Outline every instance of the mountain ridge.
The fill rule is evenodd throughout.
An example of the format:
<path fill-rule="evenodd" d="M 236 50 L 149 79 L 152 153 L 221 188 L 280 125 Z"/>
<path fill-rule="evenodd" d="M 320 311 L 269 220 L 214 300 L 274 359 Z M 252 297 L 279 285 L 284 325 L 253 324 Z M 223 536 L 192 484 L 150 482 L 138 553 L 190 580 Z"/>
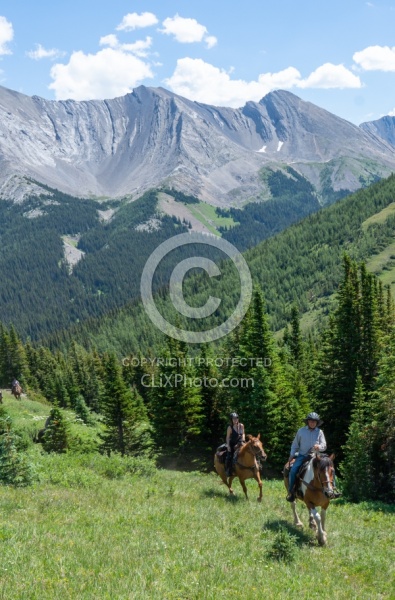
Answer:
<path fill-rule="evenodd" d="M 395 158 L 392 146 L 385 140 L 283 90 L 271 92 L 258 102 L 249 101 L 239 109 L 212 106 L 191 101 L 165 89 L 140 86 L 131 93 L 111 100 L 65 101 L 46 100 L 37 96 L 31 97 L 0 87 L 0 194 L 5 198 L 12 179 L 18 178 L 19 184 L 26 192 L 24 178 L 28 178 L 76 196 L 136 197 L 148 189 L 162 185 L 171 186 L 218 206 L 240 205 L 247 200 L 265 200 L 271 196 L 261 171 L 291 164 L 314 184 L 318 194 L 323 194 L 322 171 L 329 166 L 330 184 L 333 190 L 356 190 L 365 181 L 386 176 L 395 169 Z M 330 161 L 350 162 L 343 169 Z"/>

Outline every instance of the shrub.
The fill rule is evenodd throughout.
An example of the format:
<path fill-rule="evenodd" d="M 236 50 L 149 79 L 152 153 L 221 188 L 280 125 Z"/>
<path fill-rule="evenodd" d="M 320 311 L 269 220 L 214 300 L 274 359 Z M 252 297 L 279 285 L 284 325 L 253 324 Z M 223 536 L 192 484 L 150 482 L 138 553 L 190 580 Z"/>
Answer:
<path fill-rule="evenodd" d="M 281 527 L 276 535 L 276 536 L 269 554 L 271 558 L 275 559 L 279 561 L 287 562 L 291 562 L 295 559 L 296 555 L 296 537 L 292 535 L 283 527 Z"/>
<path fill-rule="evenodd" d="M 26 456 L 22 453 L 18 451 L 17 445 L 19 437 L 12 429 L 12 423 L 10 417 L 0 419 L 1 423 L 0 448 L 0 482 L 6 485 L 13 485 L 17 487 L 23 487 L 29 485 L 33 482 L 34 476 L 32 465 L 28 461 Z"/>

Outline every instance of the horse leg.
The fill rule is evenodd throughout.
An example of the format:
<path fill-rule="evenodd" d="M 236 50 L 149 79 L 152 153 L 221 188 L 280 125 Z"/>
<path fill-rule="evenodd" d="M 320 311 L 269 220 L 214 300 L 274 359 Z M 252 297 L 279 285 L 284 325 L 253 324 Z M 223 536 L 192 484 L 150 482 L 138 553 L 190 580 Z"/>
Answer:
<path fill-rule="evenodd" d="M 233 475 L 229 477 L 226 483 L 229 489 L 230 494 L 234 495 L 234 492 L 232 488 L 232 484 L 234 477 Z"/>
<path fill-rule="evenodd" d="M 308 507 L 309 513 L 309 528 L 315 530 L 316 530 L 317 526 L 316 522 L 314 518 L 313 512 L 313 508 Z"/>
<path fill-rule="evenodd" d="M 247 489 L 247 487 L 246 487 L 244 479 L 243 479 L 239 477 L 239 480 L 242 486 L 246 499 L 248 500 Z"/>
<path fill-rule="evenodd" d="M 296 510 L 296 500 L 291 503 L 291 507 L 293 512 L 294 521 L 294 525 L 297 527 L 303 528 L 303 524 L 301 520 L 300 520 Z"/>
<path fill-rule="evenodd" d="M 254 477 L 258 484 L 259 488 L 259 496 L 257 499 L 258 503 L 262 501 L 263 494 L 262 493 L 262 481 L 260 477 L 259 473 L 258 471 Z"/>
<path fill-rule="evenodd" d="M 327 537 L 325 532 L 323 529 L 322 524 L 321 517 L 316 508 L 311 508 L 311 512 L 314 518 L 318 528 L 317 534 L 317 538 L 320 545 L 325 545 L 327 540 Z"/>
<path fill-rule="evenodd" d="M 325 529 L 326 513 L 326 510 L 323 508 L 321 508 L 321 515 L 320 513 L 321 519 L 321 523 L 322 529 L 325 533 L 326 530 Z"/>

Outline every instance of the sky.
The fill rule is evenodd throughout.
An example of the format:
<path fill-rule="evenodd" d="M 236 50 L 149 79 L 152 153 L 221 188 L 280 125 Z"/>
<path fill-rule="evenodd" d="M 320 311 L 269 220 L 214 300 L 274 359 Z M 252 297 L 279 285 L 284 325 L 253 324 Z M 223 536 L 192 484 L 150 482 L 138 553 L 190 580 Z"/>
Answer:
<path fill-rule="evenodd" d="M 334 0 L 327 2 L 304 0 L 249 0 L 242 2 L 219 0 L 111 0 L 69 0 L 65 2 L 42 0 L 0 0 L 0 85 L 31 96 L 36 95 L 52 100 L 83 100 L 111 98 L 124 95 L 140 85 L 164 88 L 195 101 L 218 106 L 242 107 L 247 101 L 258 101 L 273 89 L 285 89 L 356 124 L 389 114 L 395 116 L 395 1 Z"/>

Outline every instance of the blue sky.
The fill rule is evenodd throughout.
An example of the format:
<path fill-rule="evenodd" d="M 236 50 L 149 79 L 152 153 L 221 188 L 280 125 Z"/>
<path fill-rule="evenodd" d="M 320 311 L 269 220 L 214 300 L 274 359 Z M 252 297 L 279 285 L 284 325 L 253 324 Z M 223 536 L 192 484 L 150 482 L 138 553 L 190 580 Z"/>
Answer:
<path fill-rule="evenodd" d="M 241 106 L 248 100 L 257 101 L 272 89 L 286 89 L 354 123 L 376 119 L 386 114 L 395 114 L 395 2 L 347 0 L 328 3 L 306 0 L 298 2 L 294 0 L 251 0 L 233 3 L 229 0 L 193 0 L 163 1 L 137 0 L 105 2 L 86 0 L 59 2 L 43 0 L 2 0 L 0 7 L 0 84 L 29 95 L 37 95 L 50 99 L 77 99 L 110 98 L 124 94 L 141 84 L 153 87 L 161 86 L 196 101 L 223 106 Z"/>

